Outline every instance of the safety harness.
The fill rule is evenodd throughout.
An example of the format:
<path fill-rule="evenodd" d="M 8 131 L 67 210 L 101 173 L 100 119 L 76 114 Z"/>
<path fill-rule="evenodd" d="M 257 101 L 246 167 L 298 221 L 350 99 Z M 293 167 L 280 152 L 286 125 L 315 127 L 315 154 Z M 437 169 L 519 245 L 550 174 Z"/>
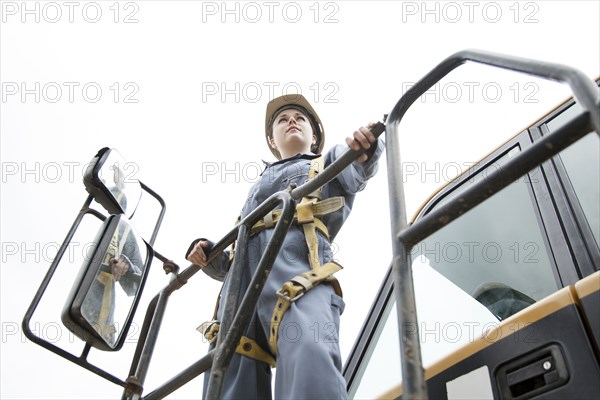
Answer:
<path fill-rule="evenodd" d="M 321 283 L 326 282 L 332 285 L 337 295 L 342 296 L 342 291 L 338 281 L 332 274 L 342 269 L 341 265 L 335 262 L 330 262 L 320 265 L 318 250 L 318 240 L 317 231 L 321 232 L 329 241 L 330 239 L 327 227 L 318 217 L 330 214 L 344 207 L 344 198 L 340 196 L 322 200 L 322 187 L 302 198 L 296 208 L 293 223 L 302 226 L 308 251 L 310 270 L 287 281 L 277 293 L 277 299 L 270 323 L 269 334 L 269 346 L 273 354 L 278 354 L 277 343 L 279 326 L 286 312 L 290 308 L 291 304 L 299 299 L 310 290 Z M 250 358 L 264 362 L 275 368 L 275 358 L 267 351 L 261 348 L 254 340 L 243 336 L 235 351 Z M 250 235 L 253 236 L 266 229 L 273 228 L 281 216 L 281 210 L 274 210 L 251 228 Z M 211 343 L 215 340 L 221 323 L 217 320 L 218 300 L 213 319 L 214 320 L 203 323 L 198 329 Z M 306 182 L 317 176 L 323 169 L 324 159 L 322 155 L 311 160 L 310 168 Z M 233 258 L 234 250 L 233 248 L 229 256 Z"/>

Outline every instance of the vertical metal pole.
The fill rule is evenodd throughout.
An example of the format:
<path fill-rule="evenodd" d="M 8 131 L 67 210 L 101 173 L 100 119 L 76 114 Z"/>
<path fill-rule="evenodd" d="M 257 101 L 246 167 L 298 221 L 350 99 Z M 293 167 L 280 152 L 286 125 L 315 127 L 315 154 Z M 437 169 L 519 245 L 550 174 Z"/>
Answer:
<path fill-rule="evenodd" d="M 159 294 L 154 313 L 148 331 L 152 333 L 147 336 L 137 367 L 135 375 L 135 384 L 141 389 L 143 387 L 157 340 L 159 332 L 166 309 L 167 304 L 170 294 L 165 288 Z M 134 393 L 131 398 L 135 400 L 140 398 L 141 393 Z"/>
<path fill-rule="evenodd" d="M 143 400 L 159 400 L 164 398 L 195 378 L 210 368 L 212 364 L 214 351 L 212 349 L 210 352 L 175 376 L 167 382 L 143 397 Z"/>
<path fill-rule="evenodd" d="M 255 310 L 257 302 L 270 272 L 283 244 L 286 235 L 293 221 L 293 216 L 295 209 L 295 205 L 289 194 L 285 193 L 280 195 L 284 205 L 280 218 L 275 226 L 273 233 L 269 242 L 261 257 L 243 298 L 229 329 L 225 331 L 221 329 L 219 337 L 223 337 L 223 341 L 218 345 L 213 365 L 213 371 L 218 373 L 211 376 L 211 381 L 208 387 L 206 399 L 218 399 L 221 395 L 224 374 L 247 325 Z M 235 256 L 240 257 L 240 253 Z"/>
<path fill-rule="evenodd" d="M 228 275 L 228 278 L 226 291 L 227 295 L 225 299 L 223 314 L 214 355 L 213 363 L 206 395 L 206 399 L 216 399 L 220 398 L 224 377 L 227 367 L 225 360 L 228 360 L 228 354 L 232 355 L 235 350 L 235 346 L 228 347 L 224 346 L 224 338 L 229 330 L 238 307 L 243 275 L 247 262 L 247 258 L 249 231 L 246 225 L 240 224 L 236 246 L 236 254 L 233 261 L 233 265 Z"/>
<path fill-rule="evenodd" d="M 388 170 L 388 183 L 390 210 L 393 259 L 393 270 L 394 290 L 397 308 L 400 343 L 400 353 L 402 369 L 403 399 L 427 399 L 427 391 L 421 357 L 412 272 L 410 260 L 410 250 L 414 244 L 407 247 L 396 238 L 407 226 L 407 220 L 404 191 L 402 179 L 401 162 L 398 140 L 398 121 L 390 120 L 386 126 L 386 155 Z"/>

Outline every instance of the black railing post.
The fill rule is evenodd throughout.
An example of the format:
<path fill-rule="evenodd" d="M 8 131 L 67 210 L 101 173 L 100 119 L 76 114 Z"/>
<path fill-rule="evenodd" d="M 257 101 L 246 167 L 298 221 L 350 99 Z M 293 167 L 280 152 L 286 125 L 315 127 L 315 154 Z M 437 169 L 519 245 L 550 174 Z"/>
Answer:
<path fill-rule="evenodd" d="M 213 362 L 206 397 L 209 399 L 213 398 L 218 399 L 220 395 L 228 362 L 235 351 L 235 345 L 227 347 L 224 343 L 224 339 L 225 335 L 229 330 L 234 317 L 238 309 L 242 281 L 243 275 L 248 266 L 247 259 L 249 232 L 249 228 L 243 224 L 239 226 L 239 232 L 236 245 L 236 255 L 234 258 L 233 265 L 228 275 L 226 286 L 224 291 L 226 295 L 224 303 L 223 315 L 220 322 L 220 332 L 217 337 L 217 341 L 213 358 Z"/>
<path fill-rule="evenodd" d="M 407 227 L 407 219 L 403 181 L 402 180 L 401 162 L 397 131 L 400 120 L 389 118 L 386 127 L 386 158 L 388 169 L 388 188 L 390 212 L 390 224 L 392 239 L 392 276 L 396 303 L 400 344 L 400 354 L 402 370 L 403 397 L 409 399 L 427 399 L 427 389 L 425 381 L 419 339 L 419 332 L 411 264 L 410 250 L 413 248 L 397 239 L 397 234 L 404 231 Z"/>
<path fill-rule="evenodd" d="M 206 399 L 220 399 L 226 370 L 247 325 L 255 309 L 258 300 L 271 269 L 285 239 L 287 233 L 292 223 L 295 210 L 295 205 L 288 192 L 280 192 L 274 196 L 284 204 L 281 215 L 275 226 L 270 240 L 260 259 L 251 281 L 247 287 L 245 295 L 234 317 L 230 328 L 224 330 L 222 323 L 219 333 L 220 342 L 217 346 L 206 395 Z M 247 242 L 243 245 L 247 247 Z"/>

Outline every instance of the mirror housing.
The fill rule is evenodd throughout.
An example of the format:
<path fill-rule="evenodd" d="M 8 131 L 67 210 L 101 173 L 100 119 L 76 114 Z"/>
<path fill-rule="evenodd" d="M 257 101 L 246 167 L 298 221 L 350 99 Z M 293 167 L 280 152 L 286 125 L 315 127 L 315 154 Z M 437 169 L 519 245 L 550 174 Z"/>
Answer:
<path fill-rule="evenodd" d="M 135 232 L 124 214 L 110 216 L 102 224 L 74 283 L 61 314 L 62 321 L 67 328 L 78 337 L 99 350 L 118 351 L 123 345 L 137 307 L 151 262 L 154 255 L 152 248 Z"/>
<path fill-rule="evenodd" d="M 142 190 L 140 182 L 129 174 L 124 173 L 133 164 L 127 162 L 116 149 L 110 149 L 106 147 L 98 151 L 85 170 L 84 177 L 84 184 L 88 193 L 111 214 L 117 214 L 124 213 L 128 218 L 132 217 L 140 201 Z"/>

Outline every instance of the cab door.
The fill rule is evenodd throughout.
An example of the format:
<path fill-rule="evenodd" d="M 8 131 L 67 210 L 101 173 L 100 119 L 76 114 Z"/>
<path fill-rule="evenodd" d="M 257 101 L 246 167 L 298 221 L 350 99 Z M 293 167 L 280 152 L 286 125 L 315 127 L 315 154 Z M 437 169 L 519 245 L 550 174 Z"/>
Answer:
<path fill-rule="evenodd" d="M 417 245 L 412 256 L 418 317 L 418 327 L 430 398 L 459 399 L 600 398 L 600 374 L 598 345 L 600 305 L 599 198 L 600 145 L 597 133 L 591 132 L 555 158 L 515 180 L 512 184 Z M 371 315 L 346 365 L 345 372 L 350 396 L 354 398 L 398 398 L 402 392 L 398 344 L 399 337 L 391 279 L 388 275 L 371 310 Z M 581 110 L 570 100 L 527 130 L 523 131 L 433 197 L 417 216 L 415 223 L 434 208 L 448 201 L 493 168 L 501 168 L 508 159 L 561 125 L 581 117 Z"/>

